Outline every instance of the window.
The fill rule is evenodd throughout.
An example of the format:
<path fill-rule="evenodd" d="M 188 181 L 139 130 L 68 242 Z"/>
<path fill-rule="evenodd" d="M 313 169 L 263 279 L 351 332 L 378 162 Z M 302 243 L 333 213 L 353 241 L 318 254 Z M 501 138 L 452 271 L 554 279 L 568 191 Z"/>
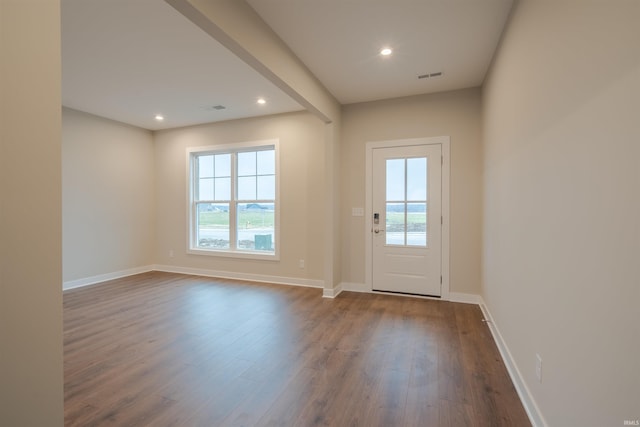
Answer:
<path fill-rule="evenodd" d="M 427 157 L 386 159 L 386 245 L 427 247 Z"/>
<path fill-rule="evenodd" d="M 190 193 L 189 210 L 189 251 L 194 253 L 255 258 L 277 258 L 278 232 L 278 218 L 277 141 L 270 141 L 262 143 L 238 144 L 231 146 L 188 149 Z"/>

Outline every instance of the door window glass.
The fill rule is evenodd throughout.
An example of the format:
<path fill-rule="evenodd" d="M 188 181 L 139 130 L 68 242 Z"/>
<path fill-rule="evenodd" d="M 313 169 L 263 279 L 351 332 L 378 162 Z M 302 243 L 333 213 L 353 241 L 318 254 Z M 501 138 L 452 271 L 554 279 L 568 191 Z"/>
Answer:
<path fill-rule="evenodd" d="M 386 208 L 385 215 L 386 245 L 402 246 L 427 247 L 427 211 L 428 207 L 427 180 L 427 167 L 428 161 L 427 157 L 417 157 L 413 158 L 386 159 Z"/>

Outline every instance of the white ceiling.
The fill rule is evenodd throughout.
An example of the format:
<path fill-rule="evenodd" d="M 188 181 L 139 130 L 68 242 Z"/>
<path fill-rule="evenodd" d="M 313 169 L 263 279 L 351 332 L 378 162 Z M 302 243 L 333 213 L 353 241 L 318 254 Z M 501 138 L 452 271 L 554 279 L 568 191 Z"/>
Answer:
<path fill-rule="evenodd" d="M 301 110 L 301 106 L 162 0 L 62 0 L 62 102 L 65 106 L 147 129 L 155 130 L 223 120 Z M 159 124 L 154 118 L 156 114 L 165 115 L 165 121 Z M 259 106 L 256 102 L 259 97 L 264 97 L 269 103 Z M 210 110 L 214 105 L 224 105 L 226 110 Z"/>
<path fill-rule="evenodd" d="M 344 104 L 473 87 L 481 85 L 500 38 L 513 0 L 246 0 L 250 4 L 338 100 Z M 385 46 L 391 47 L 394 53 L 388 57 L 381 57 L 378 52 Z M 418 79 L 419 75 L 443 72 L 443 76 L 436 78 Z"/>
<path fill-rule="evenodd" d="M 62 0 L 62 99 L 65 106 L 152 130 L 299 110 L 303 108 L 162 0 Z M 342 104 L 479 86 L 483 80 L 509 13 L 513 0 L 246 0 L 251 5 Z M 377 55 L 382 46 L 392 47 L 395 51 L 389 58 Z M 442 77 L 418 79 L 418 75 L 443 71 Z M 167 117 L 163 123 L 156 122 L 153 117 L 159 113 Z M 261 96 L 269 102 L 262 107 L 255 102 Z M 225 105 L 225 110 L 210 110 L 213 105 Z"/>

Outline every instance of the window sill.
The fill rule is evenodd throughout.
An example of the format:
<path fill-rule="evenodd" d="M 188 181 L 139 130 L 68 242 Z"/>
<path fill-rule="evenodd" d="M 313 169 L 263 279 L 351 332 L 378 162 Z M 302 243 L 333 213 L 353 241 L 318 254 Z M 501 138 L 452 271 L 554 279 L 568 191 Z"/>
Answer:
<path fill-rule="evenodd" d="M 209 256 L 242 259 L 248 259 L 268 261 L 279 261 L 279 253 L 265 253 L 250 251 L 228 251 L 222 250 L 202 249 L 192 248 L 187 250 L 187 254 Z"/>

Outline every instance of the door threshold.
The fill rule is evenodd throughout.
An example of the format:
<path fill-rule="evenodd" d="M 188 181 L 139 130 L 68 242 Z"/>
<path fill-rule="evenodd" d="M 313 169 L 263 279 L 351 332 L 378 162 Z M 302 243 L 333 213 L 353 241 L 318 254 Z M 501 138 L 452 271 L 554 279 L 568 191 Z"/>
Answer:
<path fill-rule="evenodd" d="M 431 299 L 442 300 L 441 296 L 431 295 L 427 295 L 411 293 L 403 292 L 392 291 L 378 290 L 373 289 L 372 292 L 373 293 L 401 296 L 418 298 L 427 299 Z"/>

